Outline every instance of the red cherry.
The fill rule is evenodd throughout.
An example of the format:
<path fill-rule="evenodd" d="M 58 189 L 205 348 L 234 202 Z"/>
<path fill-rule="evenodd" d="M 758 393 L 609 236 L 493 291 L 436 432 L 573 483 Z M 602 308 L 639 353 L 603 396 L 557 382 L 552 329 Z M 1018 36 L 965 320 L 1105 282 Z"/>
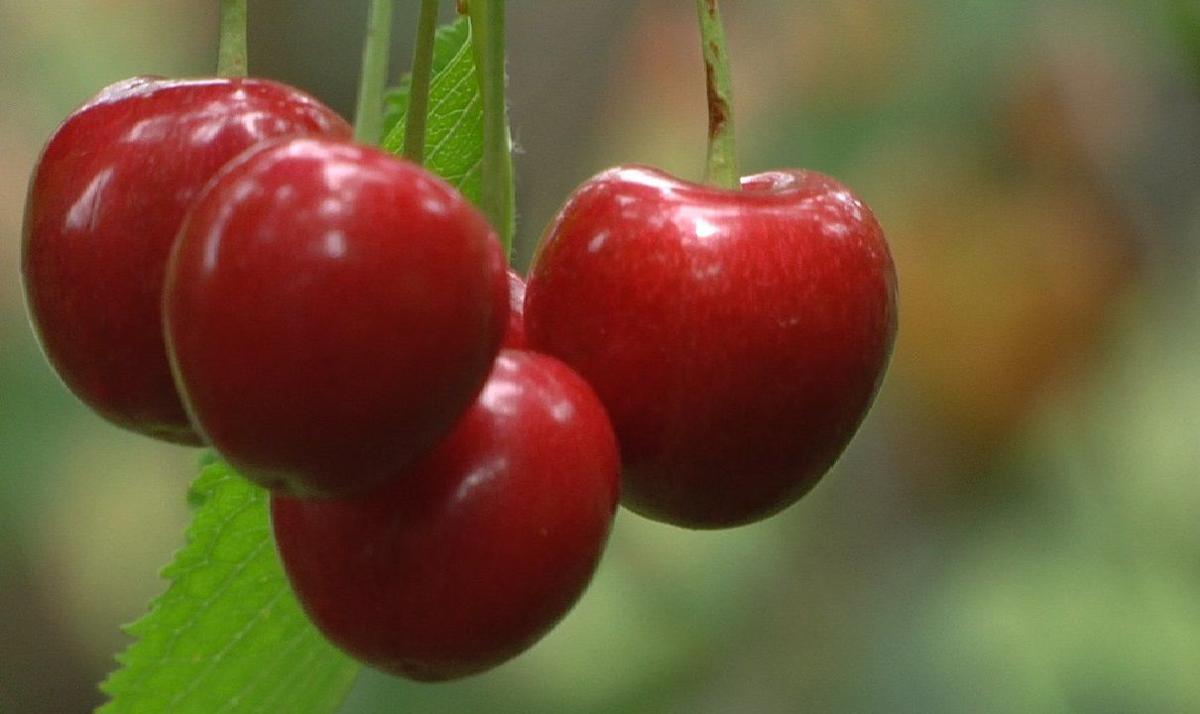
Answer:
<path fill-rule="evenodd" d="M 650 518 L 696 528 L 726 527 L 764 518 L 788 506 L 811 488 L 842 452 L 869 408 L 886 367 L 896 331 L 895 272 L 882 231 L 869 209 L 844 186 L 820 174 L 802 171 L 774 172 L 743 178 L 741 192 L 688 183 L 649 168 L 627 167 L 606 171 L 584 184 L 570 199 L 549 230 L 530 275 L 526 305 L 526 323 L 531 347 L 564 360 L 590 382 L 606 406 L 622 447 L 625 505 Z"/>
<path fill-rule="evenodd" d="M 619 498 L 618 461 L 615 438 L 601 404 L 588 385 L 561 362 L 535 353 L 503 350 L 483 390 L 447 438 L 419 462 L 371 494 L 352 500 L 300 500 L 274 494 L 271 503 L 275 538 L 287 574 L 303 608 L 329 639 L 357 658 L 382 670 L 419 680 L 442 680 L 465 676 L 497 665 L 530 647 L 560 620 L 583 592 L 598 563 Z"/>
<path fill-rule="evenodd" d="M 186 218 L 168 268 L 164 312 L 170 357 L 193 420 L 213 446 L 242 474 L 261 484 L 300 495 L 339 496 L 363 491 L 408 465 L 444 435 L 475 397 L 498 350 L 509 317 L 502 249 L 483 216 L 450 186 L 422 168 L 371 148 L 333 140 L 298 138 L 267 143 L 233 161 L 211 181 Z"/>
<path fill-rule="evenodd" d="M 332 111 L 301 91 L 278 83 L 255 79 L 170 80 L 157 78 L 135 78 L 109 86 L 67 118 L 50 139 L 33 174 L 26 209 L 23 239 L 22 269 L 31 319 L 47 356 L 67 386 L 101 416 L 123 427 L 178 443 L 198 444 L 174 386 L 163 344 L 160 305 L 165 264 L 184 212 L 203 186 L 221 166 L 248 147 L 267 138 L 302 133 L 349 137 L 350 127 Z"/>
<path fill-rule="evenodd" d="M 516 273 L 510 269 L 507 273 L 510 312 L 509 322 L 504 341 L 503 348 L 524 350 L 528 348 L 524 318 L 524 302 L 526 287 L 524 280 Z"/>

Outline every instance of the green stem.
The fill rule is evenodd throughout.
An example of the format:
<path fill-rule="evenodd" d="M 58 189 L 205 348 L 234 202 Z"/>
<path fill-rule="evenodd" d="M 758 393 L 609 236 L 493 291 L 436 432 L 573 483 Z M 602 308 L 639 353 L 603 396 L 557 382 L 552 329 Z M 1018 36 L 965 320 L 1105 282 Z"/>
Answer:
<path fill-rule="evenodd" d="M 732 79 L 724 30 L 718 6 L 718 0 L 697 0 L 697 6 L 706 74 L 709 132 L 708 156 L 705 181 L 709 184 L 734 190 L 741 188 L 735 147 Z"/>
<path fill-rule="evenodd" d="M 426 135 L 426 128 L 435 39 L 438 18 L 439 0 L 422 0 L 412 65 L 409 103 L 408 107 L 403 150 L 403 156 L 413 162 L 419 164 L 423 164 Z"/>
<path fill-rule="evenodd" d="M 367 29 L 364 44 L 354 135 L 359 144 L 377 145 L 382 137 L 383 115 L 383 96 L 387 81 L 392 9 L 392 0 L 371 0 Z"/>
<path fill-rule="evenodd" d="M 245 77 L 248 71 L 247 56 L 247 0 L 220 0 L 219 9 L 219 38 L 217 74 L 222 77 Z"/>
<path fill-rule="evenodd" d="M 505 81 L 505 0 L 467 0 L 467 10 L 471 19 L 474 57 L 482 94 L 483 112 L 482 207 L 499 236 L 506 254 L 510 254 L 514 229 L 514 193 L 510 138 L 506 110 Z"/>

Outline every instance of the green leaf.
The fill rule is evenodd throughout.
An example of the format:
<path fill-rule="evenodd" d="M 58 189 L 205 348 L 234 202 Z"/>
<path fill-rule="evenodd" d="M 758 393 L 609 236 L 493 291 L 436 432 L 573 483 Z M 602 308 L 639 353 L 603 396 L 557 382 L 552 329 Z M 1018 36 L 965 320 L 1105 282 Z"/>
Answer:
<path fill-rule="evenodd" d="M 387 137 L 404 119 L 406 115 L 411 87 L 411 78 L 410 74 L 405 74 L 400 80 L 397 86 L 387 89 L 384 95 L 384 107 L 383 136 Z"/>
<path fill-rule="evenodd" d="M 100 686 L 112 699 L 99 710 L 105 714 L 145 712 L 199 713 L 236 712 L 287 712 L 296 714 L 333 712 L 342 703 L 360 667 L 326 642 L 303 614 L 286 581 L 271 539 L 266 492 L 246 482 L 221 462 L 207 464 L 188 495 L 195 512 L 183 547 L 162 574 L 170 581 L 167 591 L 153 602 L 149 613 L 126 629 L 138 640 L 116 659 L 124 666 Z"/>
<path fill-rule="evenodd" d="M 441 73 L 464 45 L 469 46 L 470 38 L 470 28 L 468 20 L 464 17 L 454 22 L 441 26 L 435 34 L 434 53 L 431 71 L 433 76 Z M 401 77 L 397 86 L 388 89 L 385 95 L 385 115 L 382 132 L 385 137 L 393 131 L 397 125 L 402 123 L 407 111 L 411 84 L 411 75 L 407 73 Z M 403 128 L 399 138 L 403 139 Z"/>
<path fill-rule="evenodd" d="M 426 135 L 425 166 L 458 188 L 470 201 L 478 204 L 480 199 L 483 126 L 482 105 L 470 41 L 471 35 L 469 22 L 463 17 L 452 24 L 440 29 L 436 39 Z M 391 126 L 382 143 L 384 149 L 398 155 L 403 149 L 407 103 L 407 80 L 391 93 L 388 101 L 389 117 L 384 123 Z"/>

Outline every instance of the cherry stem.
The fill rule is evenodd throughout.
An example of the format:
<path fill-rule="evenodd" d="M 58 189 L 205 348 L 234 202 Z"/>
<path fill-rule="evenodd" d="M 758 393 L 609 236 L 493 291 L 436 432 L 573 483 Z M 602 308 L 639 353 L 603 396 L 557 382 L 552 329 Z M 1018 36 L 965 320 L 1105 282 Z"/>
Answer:
<path fill-rule="evenodd" d="M 482 208 L 499 236 L 506 255 L 510 254 L 514 229 L 514 191 L 510 136 L 506 111 L 505 32 L 505 0 L 467 0 L 467 10 L 471 20 L 473 49 L 482 96 L 483 112 Z"/>
<path fill-rule="evenodd" d="M 217 73 L 220 77 L 245 77 L 248 71 L 247 48 L 247 0 L 220 0 L 219 11 L 219 37 Z"/>
<path fill-rule="evenodd" d="M 354 133 L 355 140 L 363 144 L 378 145 L 382 137 L 383 117 L 383 97 L 387 81 L 392 11 L 392 0 L 371 0 L 366 35 L 364 41 L 363 54 Z"/>
<path fill-rule="evenodd" d="M 414 163 L 422 164 L 424 159 L 426 128 L 434 49 L 439 7 L 439 0 L 422 0 L 411 71 L 411 80 L 403 149 L 403 156 Z"/>
<path fill-rule="evenodd" d="M 706 77 L 709 124 L 709 138 L 705 182 L 712 185 L 735 190 L 741 188 L 736 153 L 733 108 L 733 85 L 723 24 L 718 6 L 718 0 L 697 0 L 697 7 Z"/>

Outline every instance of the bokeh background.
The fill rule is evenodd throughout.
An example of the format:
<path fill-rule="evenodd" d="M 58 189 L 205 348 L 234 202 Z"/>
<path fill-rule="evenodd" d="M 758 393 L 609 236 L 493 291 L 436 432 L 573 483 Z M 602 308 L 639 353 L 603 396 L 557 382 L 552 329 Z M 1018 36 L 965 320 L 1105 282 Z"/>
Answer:
<path fill-rule="evenodd" d="M 836 175 L 866 197 L 888 232 L 900 274 L 902 327 L 892 367 L 872 414 L 834 472 L 800 504 L 765 523 L 728 532 L 690 533 L 621 514 L 600 572 L 581 604 L 553 634 L 520 660 L 458 685 L 415 685 L 365 672 L 345 712 L 1166 712 L 1200 712 L 1200 3 L 1195 0 L 760 0 L 724 3 L 733 52 L 743 169 L 806 166 Z M 19 238 L 26 181 L 43 142 L 68 111 L 108 83 L 133 74 L 196 75 L 212 71 L 217 3 L 188 0 L 0 0 L 0 682 L 0 712 L 79 712 L 101 702 L 96 686 L 126 641 L 117 626 L 136 617 L 163 585 L 155 574 L 180 544 L 187 514 L 184 496 L 199 454 L 123 433 L 90 414 L 67 393 L 41 358 L 26 319 L 19 277 Z M 698 179 L 702 169 L 705 118 L 701 67 L 690 0 L 514 0 L 510 5 L 511 80 L 521 217 L 518 264 L 524 267 L 542 228 L 571 188 L 606 165 L 636 160 Z M 251 62 L 254 73 L 295 83 L 350 114 L 365 1 L 252 0 Z M 398 5 L 395 72 L 405 68 L 416 2 Z"/>

